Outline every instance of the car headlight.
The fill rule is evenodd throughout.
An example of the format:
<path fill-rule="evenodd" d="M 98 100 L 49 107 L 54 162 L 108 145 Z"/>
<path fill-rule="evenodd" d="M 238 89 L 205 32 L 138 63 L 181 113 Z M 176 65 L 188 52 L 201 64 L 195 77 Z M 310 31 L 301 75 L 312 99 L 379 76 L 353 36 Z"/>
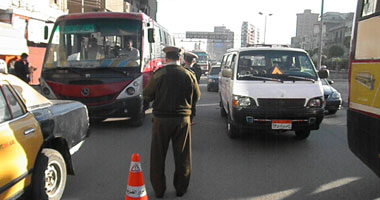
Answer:
<path fill-rule="evenodd" d="M 308 103 L 308 107 L 313 108 L 321 108 L 323 104 L 322 100 L 319 98 L 312 98 L 314 99 L 310 99 Z"/>
<path fill-rule="evenodd" d="M 233 107 L 240 108 L 254 106 L 256 106 L 256 104 L 254 100 L 249 97 L 246 97 L 234 95 L 232 99 L 232 103 Z"/>
<path fill-rule="evenodd" d="M 331 97 L 335 99 L 337 99 L 341 98 L 341 94 L 337 92 L 333 92 L 335 93 L 332 93 Z"/>

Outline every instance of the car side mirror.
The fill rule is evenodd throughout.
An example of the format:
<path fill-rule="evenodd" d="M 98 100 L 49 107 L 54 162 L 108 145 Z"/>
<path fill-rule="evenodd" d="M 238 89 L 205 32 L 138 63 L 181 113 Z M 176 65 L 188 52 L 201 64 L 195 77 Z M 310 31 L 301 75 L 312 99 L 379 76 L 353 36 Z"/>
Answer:
<path fill-rule="evenodd" d="M 325 69 L 322 69 L 318 71 L 318 74 L 321 79 L 327 79 L 329 75 L 329 70 Z"/>
<path fill-rule="evenodd" d="M 154 34 L 154 28 L 149 28 L 148 31 L 148 42 L 151 43 L 155 43 Z"/>
<path fill-rule="evenodd" d="M 223 69 L 222 72 L 222 76 L 227 78 L 231 78 L 232 76 L 232 69 Z"/>

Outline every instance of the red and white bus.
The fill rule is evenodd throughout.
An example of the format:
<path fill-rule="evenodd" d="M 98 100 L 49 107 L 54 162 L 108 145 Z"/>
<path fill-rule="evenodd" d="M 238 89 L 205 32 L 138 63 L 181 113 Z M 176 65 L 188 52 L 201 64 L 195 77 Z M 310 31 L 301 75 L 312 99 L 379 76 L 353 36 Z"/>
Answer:
<path fill-rule="evenodd" d="M 42 94 L 51 99 L 64 99 L 81 101 L 88 107 L 90 119 L 94 121 L 101 121 L 107 118 L 120 117 L 130 117 L 134 126 L 142 125 L 144 118 L 144 110 L 142 92 L 145 85 L 154 70 L 162 66 L 164 59 L 163 46 L 174 45 L 174 41 L 168 31 L 146 15 L 142 13 L 124 13 L 98 12 L 96 13 L 85 13 L 65 15 L 58 18 L 51 33 L 44 60 L 40 81 Z M 131 42 L 133 48 L 128 47 Z"/>
<path fill-rule="evenodd" d="M 347 126 L 349 149 L 380 177 L 380 44 L 380 0 L 358 0 L 357 8 L 351 45 L 350 74 L 349 105 L 347 113 Z"/>

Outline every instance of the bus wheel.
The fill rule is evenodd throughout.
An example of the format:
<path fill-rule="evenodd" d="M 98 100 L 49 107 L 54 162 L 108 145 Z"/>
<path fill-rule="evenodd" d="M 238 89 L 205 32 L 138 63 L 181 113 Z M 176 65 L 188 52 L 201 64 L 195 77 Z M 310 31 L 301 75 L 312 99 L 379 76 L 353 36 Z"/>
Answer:
<path fill-rule="evenodd" d="M 142 126 L 145 118 L 145 112 L 144 110 L 138 114 L 134 117 L 131 118 L 131 126 L 135 127 L 139 127 Z"/>
<path fill-rule="evenodd" d="M 45 200 L 49 199 L 50 200 L 59 200 L 63 194 L 66 183 L 67 173 L 66 168 L 66 164 L 61 154 L 57 151 L 53 149 L 45 148 L 41 152 L 36 161 L 32 179 L 32 193 L 33 199 Z"/>
<path fill-rule="evenodd" d="M 307 131 L 295 131 L 296 139 L 299 140 L 303 140 L 307 138 L 310 134 L 310 130 L 305 130 Z"/>

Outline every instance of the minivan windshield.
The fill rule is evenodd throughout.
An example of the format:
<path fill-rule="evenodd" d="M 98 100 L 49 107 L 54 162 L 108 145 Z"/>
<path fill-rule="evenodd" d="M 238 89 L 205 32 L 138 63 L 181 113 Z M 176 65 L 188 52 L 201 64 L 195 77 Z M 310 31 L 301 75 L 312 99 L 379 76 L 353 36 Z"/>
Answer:
<path fill-rule="evenodd" d="M 137 20 L 125 19 L 103 19 L 83 19 L 63 21 L 58 24 L 53 31 L 50 44 L 47 49 L 44 70 L 58 68 L 75 68 L 80 69 L 86 68 L 109 67 L 138 67 L 140 62 L 140 55 L 142 43 L 141 38 L 141 22 Z"/>
<path fill-rule="evenodd" d="M 240 53 L 238 62 L 237 73 L 237 80 L 256 80 L 261 77 L 278 79 L 284 81 L 290 80 L 293 81 L 316 81 L 318 77 L 312 62 L 306 53 L 302 52 L 293 51 L 273 50 L 262 50 L 260 51 L 257 50 L 253 51 L 245 51 Z"/>

